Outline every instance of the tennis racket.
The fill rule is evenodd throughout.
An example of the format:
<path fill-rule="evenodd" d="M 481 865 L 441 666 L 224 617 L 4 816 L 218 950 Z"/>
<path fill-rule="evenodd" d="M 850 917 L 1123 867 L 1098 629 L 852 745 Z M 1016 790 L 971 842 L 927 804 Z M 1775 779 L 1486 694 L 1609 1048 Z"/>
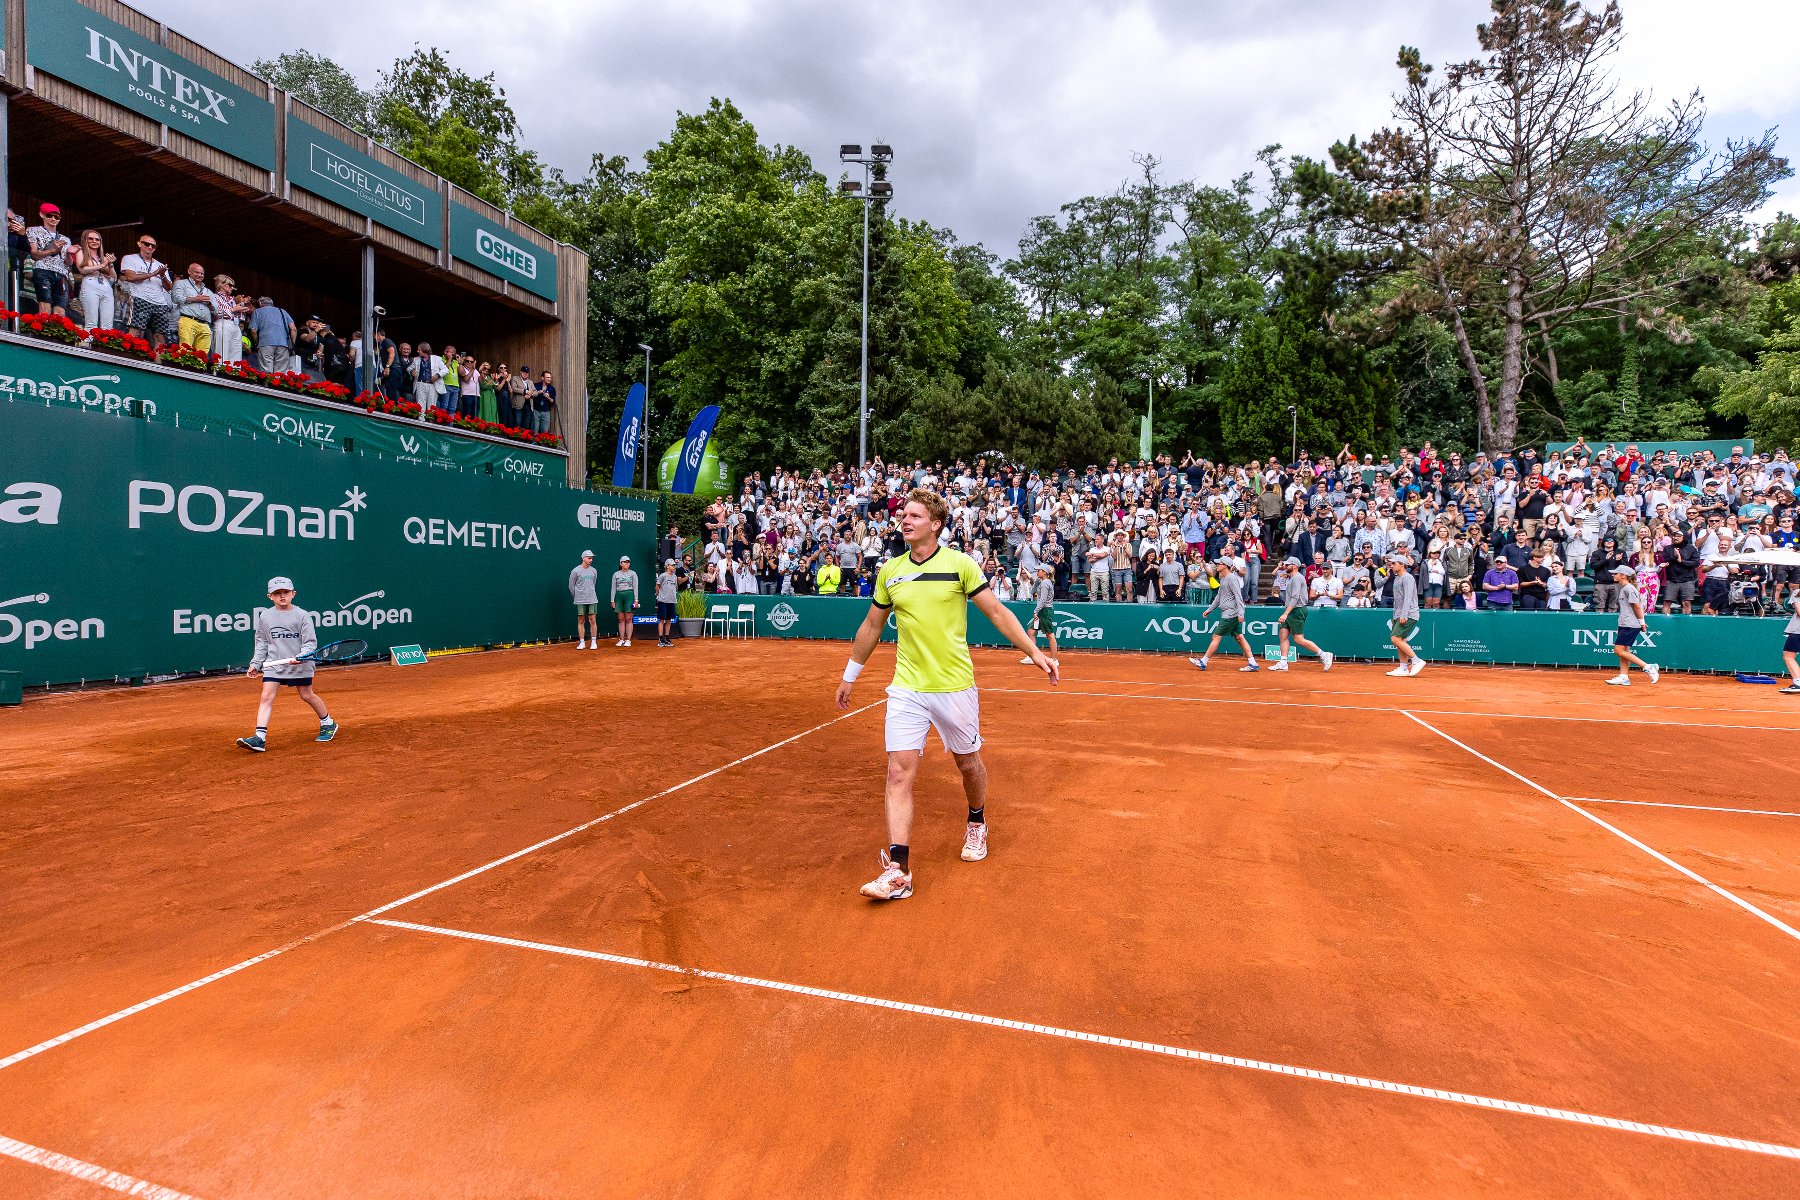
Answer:
<path fill-rule="evenodd" d="M 348 661 L 360 657 L 367 651 L 368 643 L 360 639 L 347 639 L 326 644 L 310 652 L 290 658 L 266 662 L 264 666 L 284 666 L 307 662 L 326 664 Z"/>

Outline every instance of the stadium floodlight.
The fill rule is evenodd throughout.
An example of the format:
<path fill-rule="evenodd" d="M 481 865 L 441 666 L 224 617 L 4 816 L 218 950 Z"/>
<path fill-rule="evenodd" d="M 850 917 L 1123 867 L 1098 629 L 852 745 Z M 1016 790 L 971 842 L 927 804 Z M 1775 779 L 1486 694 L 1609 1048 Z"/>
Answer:
<path fill-rule="evenodd" d="M 857 144 L 840 144 L 840 161 L 860 163 L 864 171 L 864 181 L 844 180 L 839 183 L 839 194 L 856 197 L 863 205 L 864 215 L 861 357 L 859 415 L 859 470 L 866 469 L 868 458 L 868 326 L 870 277 L 869 266 L 869 215 L 871 204 L 892 200 L 893 184 L 885 179 L 874 180 L 872 168 L 878 165 L 885 167 L 894 157 L 891 145 L 884 143 L 871 143 L 867 157 L 862 154 L 862 146 Z"/>

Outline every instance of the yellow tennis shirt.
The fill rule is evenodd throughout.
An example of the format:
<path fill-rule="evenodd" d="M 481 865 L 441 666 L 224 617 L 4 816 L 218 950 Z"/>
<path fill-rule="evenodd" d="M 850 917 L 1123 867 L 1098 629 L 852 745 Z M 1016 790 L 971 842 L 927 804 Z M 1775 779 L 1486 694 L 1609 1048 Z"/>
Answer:
<path fill-rule="evenodd" d="M 878 573 L 872 601 L 880 608 L 893 610 L 897 624 L 897 656 L 893 686 L 917 692 L 944 693 L 963 691 L 975 686 L 967 640 L 967 602 L 989 586 L 980 568 L 970 557 L 953 548 L 941 546 L 922 563 L 906 554 L 887 561 Z"/>

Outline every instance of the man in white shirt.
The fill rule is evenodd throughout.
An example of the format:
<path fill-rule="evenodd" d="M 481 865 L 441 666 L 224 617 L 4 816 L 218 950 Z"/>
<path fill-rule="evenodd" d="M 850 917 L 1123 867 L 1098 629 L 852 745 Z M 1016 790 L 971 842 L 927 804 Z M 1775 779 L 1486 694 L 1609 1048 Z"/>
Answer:
<path fill-rule="evenodd" d="M 171 297 L 171 276 L 167 265 L 156 259 L 157 241 L 146 233 L 137 239 L 137 253 L 127 255 L 120 264 L 119 276 L 126 283 L 130 301 L 126 324 L 128 333 L 150 341 L 154 350 L 177 338 L 175 310 Z"/>

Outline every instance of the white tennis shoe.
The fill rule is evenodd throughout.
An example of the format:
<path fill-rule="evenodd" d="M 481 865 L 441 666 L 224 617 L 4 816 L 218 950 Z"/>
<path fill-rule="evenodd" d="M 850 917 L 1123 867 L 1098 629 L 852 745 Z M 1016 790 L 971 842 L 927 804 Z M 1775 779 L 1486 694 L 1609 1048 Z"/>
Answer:
<path fill-rule="evenodd" d="M 1329 672 L 1332 666 L 1335 656 L 1330 652 L 1321 651 L 1319 657 L 1323 670 Z"/>
<path fill-rule="evenodd" d="M 1605 681 L 1607 684 L 1615 686 L 1630 686 L 1631 682 L 1627 673 L 1622 673 Z"/>
<path fill-rule="evenodd" d="M 884 850 L 880 852 L 882 872 L 878 878 L 860 888 L 861 895 L 880 900 L 895 900 L 910 897 L 912 893 L 912 876 L 889 858 L 888 851 Z"/>
<path fill-rule="evenodd" d="M 1644 670 L 1650 681 L 1653 684 L 1657 683 L 1660 673 L 1660 669 L 1658 665 L 1654 664 L 1646 664 Z"/>
<path fill-rule="evenodd" d="M 965 861 L 974 862 L 984 860 L 988 853 L 988 827 L 985 821 L 980 823 L 968 823 L 964 847 L 961 852 L 961 858 Z"/>
<path fill-rule="evenodd" d="M 587 643 L 585 638 L 578 641 L 577 650 L 583 650 L 587 648 Z"/>
<path fill-rule="evenodd" d="M 1414 657 L 1411 661 L 1410 665 L 1406 673 L 1409 676 L 1415 676 L 1422 672 L 1426 665 L 1425 660 L 1421 657 Z"/>
<path fill-rule="evenodd" d="M 1284 672 L 1289 670 L 1289 663 L 1283 659 L 1279 659 L 1269 664 L 1268 669 L 1273 672 Z"/>
<path fill-rule="evenodd" d="M 1402 665 L 1386 673 L 1390 677 L 1407 677 L 1410 673 L 1406 664 Z"/>

